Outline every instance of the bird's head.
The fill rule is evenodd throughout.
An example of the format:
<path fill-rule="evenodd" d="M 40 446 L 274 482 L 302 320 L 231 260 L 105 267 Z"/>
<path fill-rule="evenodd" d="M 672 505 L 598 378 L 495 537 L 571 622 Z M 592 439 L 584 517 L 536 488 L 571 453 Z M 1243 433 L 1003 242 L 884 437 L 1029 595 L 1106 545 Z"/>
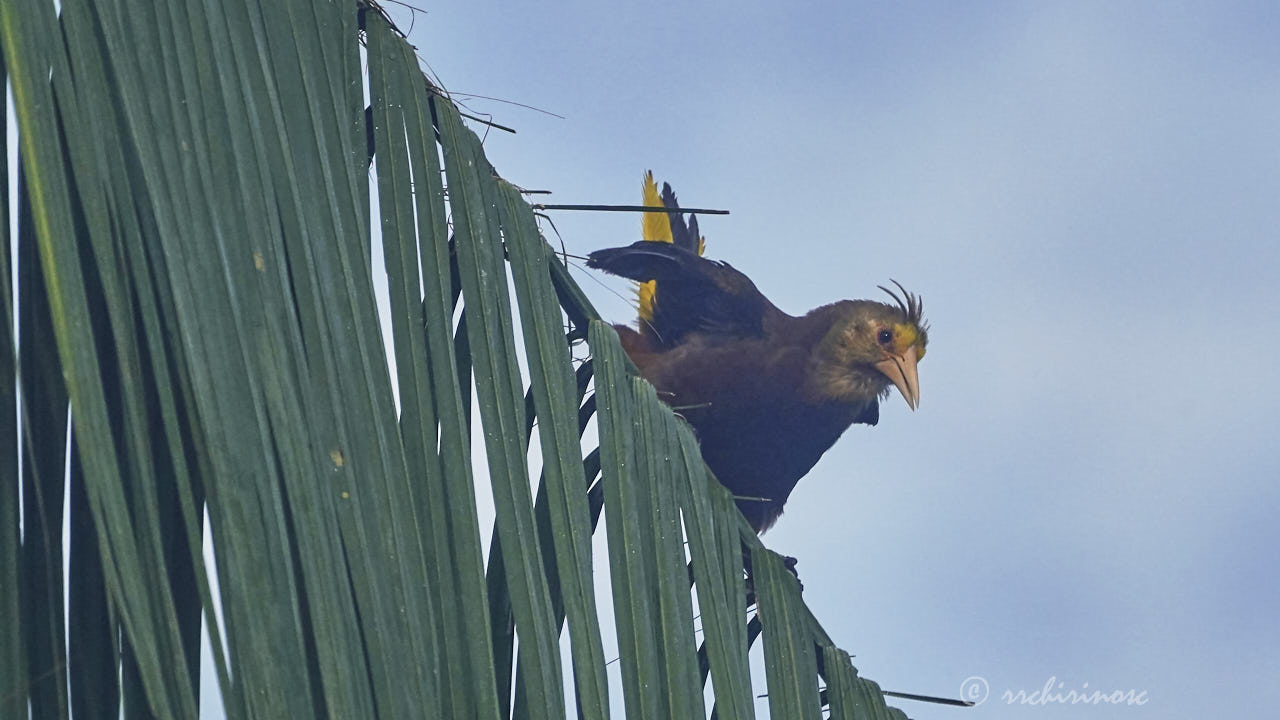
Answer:
<path fill-rule="evenodd" d="M 927 325 L 922 316 L 922 301 L 893 280 L 902 296 L 885 287 L 880 288 L 893 298 L 894 304 L 868 300 L 844 301 L 829 307 L 835 319 L 817 346 L 813 359 L 810 391 L 819 398 L 849 402 L 866 401 L 887 395 L 890 386 L 896 387 L 912 410 L 918 408 L 920 395 L 916 364 L 924 357 L 928 340 Z"/>

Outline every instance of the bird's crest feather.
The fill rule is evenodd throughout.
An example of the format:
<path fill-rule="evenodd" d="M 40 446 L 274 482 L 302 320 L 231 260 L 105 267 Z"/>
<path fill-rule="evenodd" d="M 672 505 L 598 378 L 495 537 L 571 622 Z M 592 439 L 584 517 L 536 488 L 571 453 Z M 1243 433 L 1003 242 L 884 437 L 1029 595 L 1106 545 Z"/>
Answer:
<path fill-rule="evenodd" d="M 881 286 L 876 286 L 889 295 L 902 310 L 906 317 L 907 321 L 915 325 L 923 330 L 927 329 L 922 313 L 922 300 L 919 296 L 907 291 L 897 280 L 890 280 L 902 293 L 901 297 L 891 289 Z"/>

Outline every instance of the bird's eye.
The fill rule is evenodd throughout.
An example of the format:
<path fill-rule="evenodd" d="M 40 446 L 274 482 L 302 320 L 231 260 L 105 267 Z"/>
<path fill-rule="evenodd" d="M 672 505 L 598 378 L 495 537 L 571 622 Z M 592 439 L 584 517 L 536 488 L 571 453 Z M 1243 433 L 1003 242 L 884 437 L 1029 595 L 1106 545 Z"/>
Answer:
<path fill-rule="evenodd" d="M 887 329 L 883 329 L 878 332 L 877 336 L 878 342 L 888 345 L 893 339 L 893 334 L 891 330 Z"/>

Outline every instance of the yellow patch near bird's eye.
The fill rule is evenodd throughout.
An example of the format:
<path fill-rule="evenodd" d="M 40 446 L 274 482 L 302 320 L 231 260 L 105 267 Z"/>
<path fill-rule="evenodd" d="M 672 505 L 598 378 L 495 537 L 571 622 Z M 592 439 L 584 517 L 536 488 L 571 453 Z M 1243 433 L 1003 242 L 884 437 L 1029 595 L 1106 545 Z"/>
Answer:
<path fill-rule="evenodd" d="M 919 333 L 917 328 L 911 324 L 899 323 L 894 325 L 894 334 L 893 349 L 896 354 L 900 355 L 904 354 L 907 350 L 919 342 Z M 923 357 L 925 353 L 924 348 L 920 347 L 917 354 L 917 361 Z"/>

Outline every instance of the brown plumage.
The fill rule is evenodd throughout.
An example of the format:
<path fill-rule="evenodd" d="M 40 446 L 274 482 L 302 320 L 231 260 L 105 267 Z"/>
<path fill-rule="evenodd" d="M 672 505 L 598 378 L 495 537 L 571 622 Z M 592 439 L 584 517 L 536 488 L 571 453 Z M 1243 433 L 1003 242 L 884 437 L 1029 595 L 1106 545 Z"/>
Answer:
<path fill-rule="evenodd" d="M 928 337 L 918 298 L 898 285 L 901 295 L 886 289 L 896 304 L 864 300 L 846 300 L 823 306 L 797 318 L 780 310 L 763 295 L 749 278 L 725 263 L 705 259 L 687 245 L 642 240 L 630 246 L 592 252 L 587 265 L 640 282 L 657 281 L 639 329 L 616 325 L 627 354 L 664 400 L 690 423 L 696 432 L 706 464 L 739 499 L 738 506 L 759 533 L 775 523 L 794 487 L 852 423 L 877 424 L 880 401 L 894 385 L 914 410 L 919 400 L 916 364 L 924 355 Z"/>

